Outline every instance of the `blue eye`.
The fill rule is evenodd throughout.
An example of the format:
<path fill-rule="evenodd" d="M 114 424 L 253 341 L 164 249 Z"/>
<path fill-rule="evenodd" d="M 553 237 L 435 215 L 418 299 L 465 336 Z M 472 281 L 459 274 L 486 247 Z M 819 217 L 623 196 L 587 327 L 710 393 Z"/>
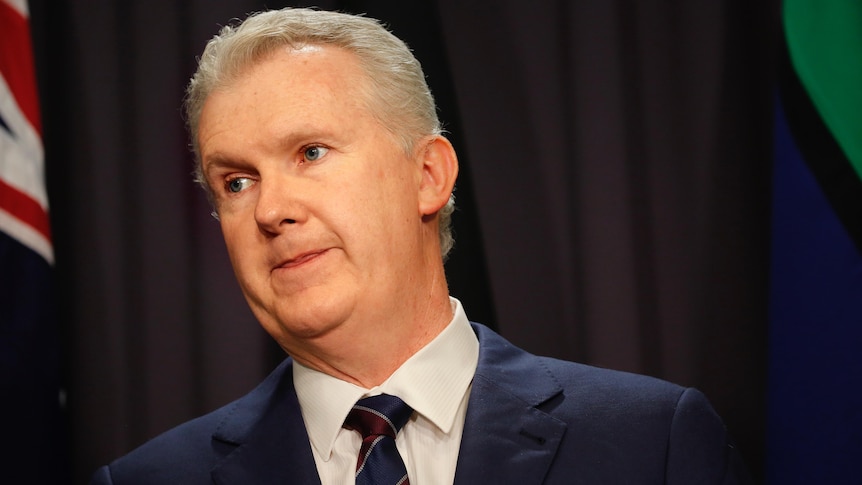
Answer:
<path fill-rule="evenodd" d="M 312 146 L 304 149 L 303 155 L 306 161 L 315 161 L 319 159 L 325 155 L 330 149 L 320 146 Z"/>
<path fill-rule="evenodd" d="M 252 180 L 248 178 L 244 177 L 237 177 L 227 182 L 227 189 L 233 193 L 237 193 L 247 188 L 252 184 Z"/>

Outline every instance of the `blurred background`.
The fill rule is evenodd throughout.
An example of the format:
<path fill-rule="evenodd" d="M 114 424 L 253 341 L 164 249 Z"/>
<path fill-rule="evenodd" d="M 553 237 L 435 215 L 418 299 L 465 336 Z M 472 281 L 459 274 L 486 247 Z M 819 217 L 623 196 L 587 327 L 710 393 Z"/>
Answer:
<path fill-rule="evenodd" d="M 862 124 L 837 125 L 814 109 L 788 55 L 786 32 L 839 32 L 830 22 L 862 24 L 862 10 L 850 2 L 785 2 L 801 6 L 793 18 L 779 1 L 463 0 L 355 0 L 317 2 L 316 6 L 380 18 L 416 51 L 462 165 L 457 191 L 456 246 L 447 265 L 451 294 L 461 299 L 471 320 L 484 322 L 530 352 L 656 376 L 704 391 L 723 418 L 759 483 L 859 483 L 862 440 L 859 352 L 862 348 L 862 206 L 857 157 L 841 140 L 862 140 Z M 0 317 L 3 324 L 4 402 L 0 420 L 24 443 L 3 468 L 11 483 L 85 483 L 94 470 L 169 428 L 249 392 L 284 356 L 251 316 L 235 282 L 218 228 L 202 191 L 191 180 L 193 165 L 181 109 L 184 89 L 207 40 L 223 25 L 259 10 L 307 3 L 237 0 L 30 0 L 28 12 L 41 117 L 52 256 L 21 256 L 14 236 L 0 240 Z M 858 32 L 835 41 L 857 59 L 846 62 L 827 43 L 803 52 L 852 68 L 859 65 L 862 38 Z M 804 168 L 812 152 L 830 163 L 826 169 Z M 807 122 L 780 131 L 791 114 Z M 14 135 L 15 127 L 4 113 L 2 128 Z M 814 141 L 793 142 L 806 133 L 820 134 Z M 858 97 L 841 105 L 862 107 Z M 851 128 L 832 137 L 836 125 Z"/>

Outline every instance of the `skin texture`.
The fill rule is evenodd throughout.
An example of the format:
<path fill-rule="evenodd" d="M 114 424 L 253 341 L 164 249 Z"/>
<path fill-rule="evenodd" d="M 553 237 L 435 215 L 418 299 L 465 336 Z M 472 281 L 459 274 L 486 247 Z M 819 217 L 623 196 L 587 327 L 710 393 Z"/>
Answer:
<path fill-rule="evenodd" d="M 200 121 L 199 139 L 204 175 L 213 192 L 227 248 L 240 286 L 254 314 L 274 339 L 298 362 L 365 388 L 380 384 L 403 362 L 432 339 L 447 325 L 452 316 L 438 242 L 437 211 L 444 206 L 453 188 L 459 165 L 450 143 L 441 136 L 429 136 L 416 141 L 414 153 L 407 155 L 393 137 L 373 116 L 359 88 L 368 81 L 354 54 L 331 45 L 280 49 L 244 71 L 237 80 L 213 92 L 206 100 Z"/>

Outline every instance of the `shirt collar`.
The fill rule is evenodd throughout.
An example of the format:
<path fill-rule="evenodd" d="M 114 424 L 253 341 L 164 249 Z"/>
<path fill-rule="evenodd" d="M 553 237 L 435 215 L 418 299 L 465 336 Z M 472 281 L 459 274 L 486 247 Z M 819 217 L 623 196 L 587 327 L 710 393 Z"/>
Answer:
<path fill-rule="evenodd" d="M 453 319 L 440 334 L 401 365 L 384 383 L 369 390 L 336 378 L 294 362 L 293 369 L 295 387 L 310 441 L 319 456 L 328 461 L 331 455 L 332 447 L 347 415 L 357 400 L 364 396 L 384 393 L 398 396 L 417 412 L 445 433 L 450 432 L 454 424 L 458 408 L 472 381 L 478 360 L 479 345 L 460 302 L 450 297 L 453 310 Z"/>

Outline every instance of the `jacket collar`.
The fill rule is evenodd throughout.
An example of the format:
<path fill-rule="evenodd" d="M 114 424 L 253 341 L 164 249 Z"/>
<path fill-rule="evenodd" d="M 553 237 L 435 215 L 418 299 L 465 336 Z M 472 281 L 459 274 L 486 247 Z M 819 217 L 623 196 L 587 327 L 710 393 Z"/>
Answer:
<path fill-rule="evenodd" d="M 455 484 L 491 483 L 541 483 L 554 458 L 561 440 L 566 431 L 566 424 L 544 412 L 542 408 L 562 393 L 562 388 L 538 358 L 514 346 L 484 326 L 472 324 L 480 342 L 479 361 L 470 396 L 455 478 Z"/>

